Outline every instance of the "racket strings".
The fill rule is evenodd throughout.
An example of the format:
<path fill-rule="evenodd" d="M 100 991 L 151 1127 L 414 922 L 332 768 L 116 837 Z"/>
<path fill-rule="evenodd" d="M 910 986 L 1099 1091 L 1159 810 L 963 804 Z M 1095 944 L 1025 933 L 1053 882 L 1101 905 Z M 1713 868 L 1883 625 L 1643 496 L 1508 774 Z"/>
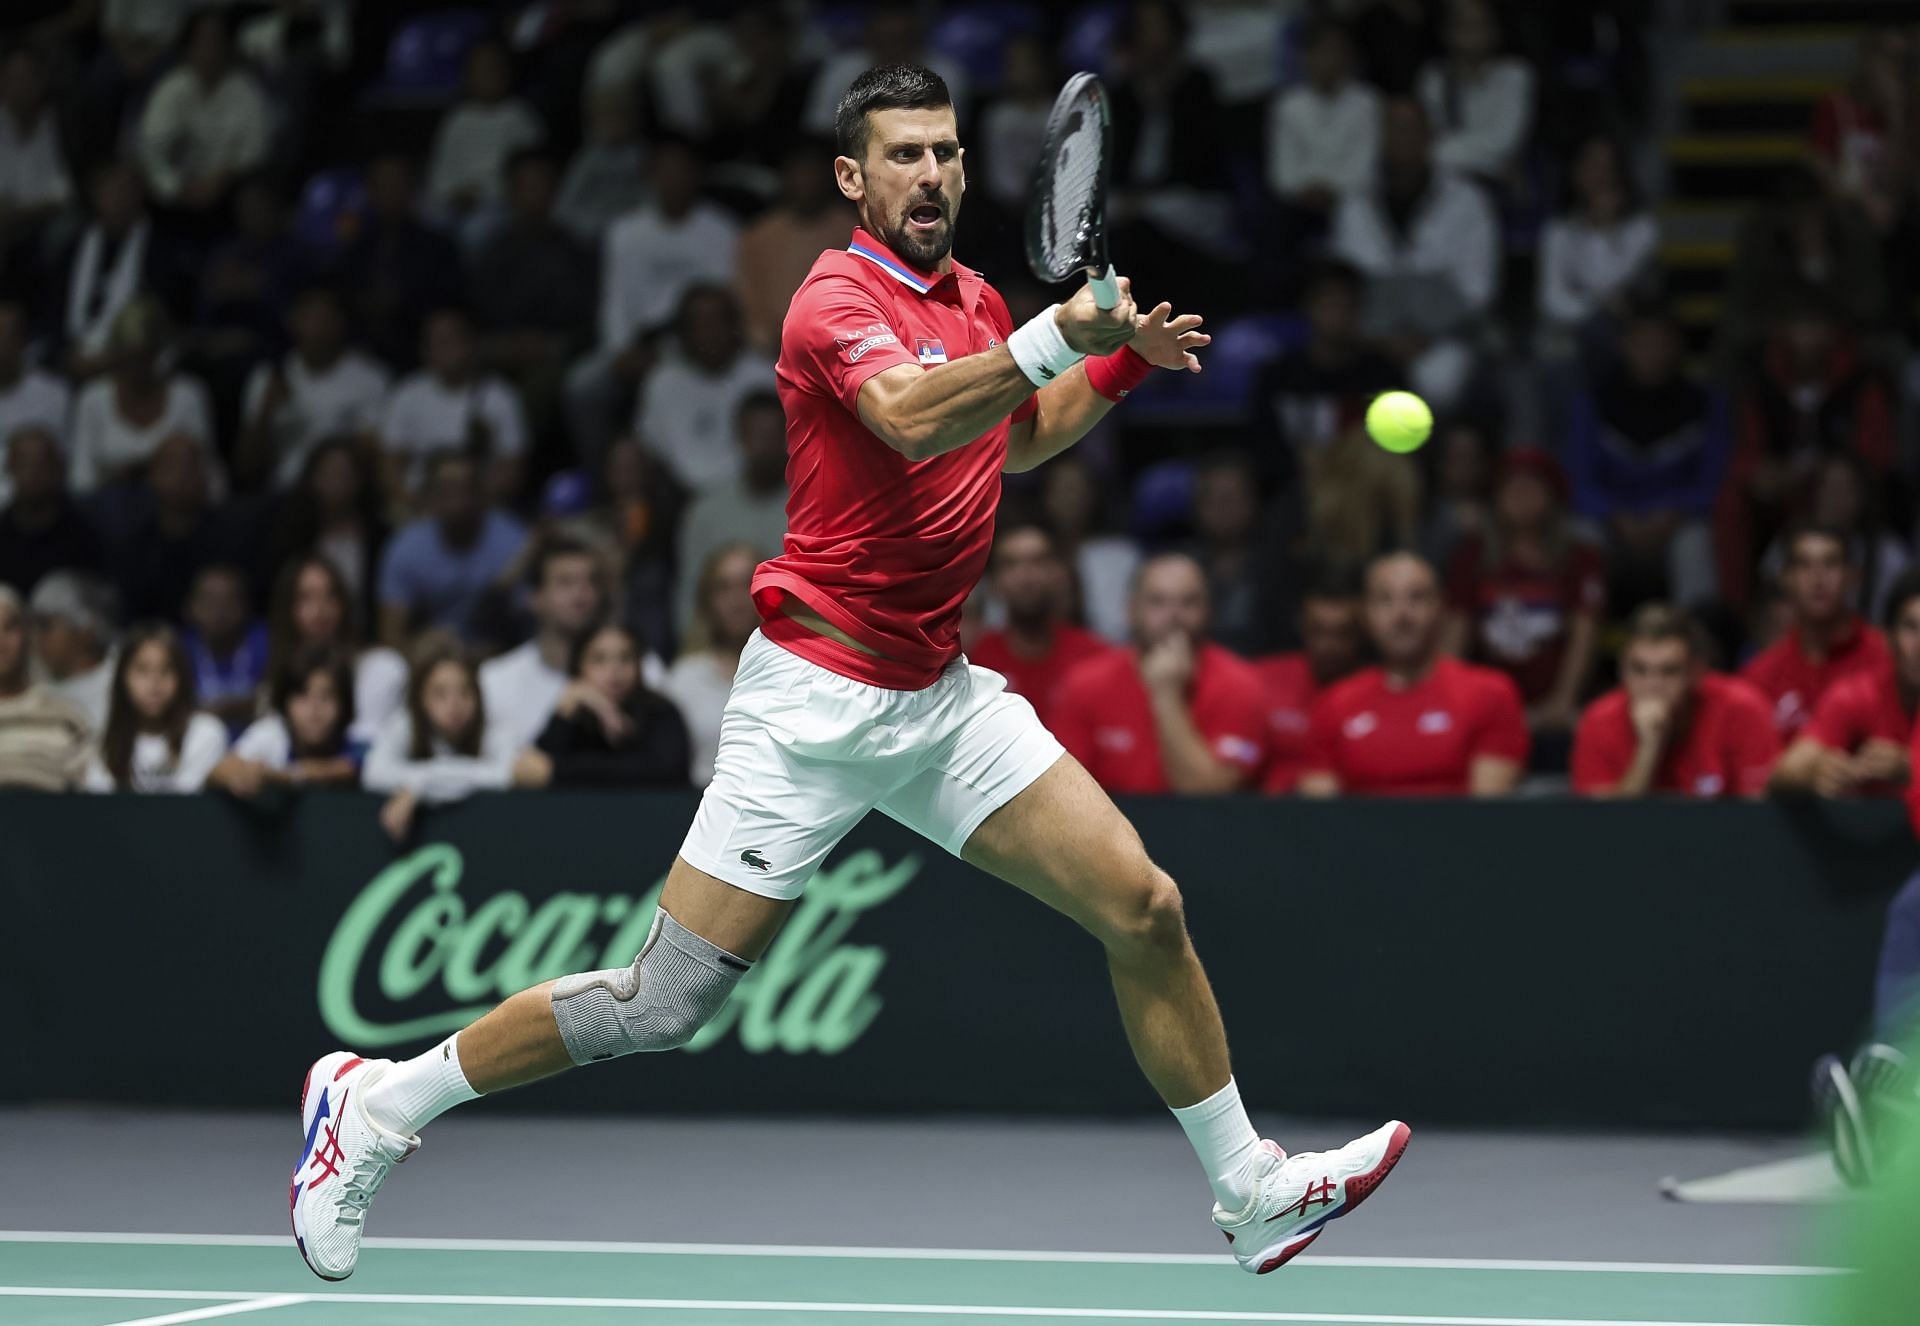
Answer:
<path fill-rule="evenodd" d="M 1052 161 L 1051 192 L 1047 205 L 1049 265 L 1070 270 L 1082 256 L 1086 244 L 1086 233 L 1101 175 L 1103 138 L 1097 113 L 1090 108 L 1081 108 L 1069 130 L 1060 140 Z"/>

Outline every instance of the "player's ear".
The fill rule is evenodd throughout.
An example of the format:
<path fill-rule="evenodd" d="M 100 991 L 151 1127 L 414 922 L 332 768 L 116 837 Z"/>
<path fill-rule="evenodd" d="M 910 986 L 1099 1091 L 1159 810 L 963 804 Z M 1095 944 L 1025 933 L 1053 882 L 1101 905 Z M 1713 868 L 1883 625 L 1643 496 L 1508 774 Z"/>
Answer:
<path fill-rule="evenodd" d="M 858 203 L 864 199 L 864 174 L 860 163 L 853 158 L 844 156 L 837 156 L 834 163 L 836 183 L 844 197 L 851 201 Z"/>
<path fill-rule="evenodd" d="M 966 188 L 966 180 L 965 163 L 966 149 L 962 147 L 957 150 L 957 159 L 961 167 L 962 172 L 960 184 L 961 193 L 964 193 Z"/>

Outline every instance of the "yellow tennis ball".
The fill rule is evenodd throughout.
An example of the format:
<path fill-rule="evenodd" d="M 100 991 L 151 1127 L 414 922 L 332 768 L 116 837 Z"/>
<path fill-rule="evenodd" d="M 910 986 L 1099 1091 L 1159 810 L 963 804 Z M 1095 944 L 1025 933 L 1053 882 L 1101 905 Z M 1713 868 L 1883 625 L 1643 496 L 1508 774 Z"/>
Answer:
<path fill-rule="evenodd" d="M 1432 412 L 1426 402 L 1416 394 L 1405 391 L 1389 391 L 1377 396 L 1366 412 L 1365 423 L 1368 434 L 1379 446 L 1393 453 L 1404 454 L 1417 450 L 1429 439 L 1433 426 Z"/>

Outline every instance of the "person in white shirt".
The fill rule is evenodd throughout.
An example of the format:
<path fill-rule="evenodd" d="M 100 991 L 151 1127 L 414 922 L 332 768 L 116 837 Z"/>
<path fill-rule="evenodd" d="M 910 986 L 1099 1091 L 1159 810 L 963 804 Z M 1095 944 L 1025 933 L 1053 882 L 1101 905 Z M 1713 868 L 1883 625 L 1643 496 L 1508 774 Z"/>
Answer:
<path fill-rule="evenodd" d="M 40 579 L 29 600 L 36 666 L 54 693 L 81 713 L 91 734 L 99 734 L 106 726 L 116 662 L 114 646 L 115 591 L 103 580 L 74 571 L 55 571 Z"/>
<path fill-rule="evenodd" d="M 346 579 L 332 560 L 316 551 L 289 561 L 276 580 L 269 608 L 269 676 L 283 676 L 299 656 L 316 651 L 335 651 L 350 660 L 353 670 L 349 736 L 360 745 L 369 744 L 382 725 L 404 705 L 408 671 L 406 661 L 396 650 L 378 645 L 364 646 Z"/>
<path fill-rule="evenodd" d="M 279 362 L 256 365 L 246 384 L 236 468 L 247 478 L 270 474 L 273 488 L 284 492 L 297 486 L 311 453 L 324 441 L 345 436 L 369 443 L 377 438 L 391 377 L 383 365 L 347 345 L 345 311 L 337 293 L 325 286 L 312 286 L 297 294 L 285 319 L 293 347 Z"/>
<path fill-rule="evenodd" d="M 65 162 L 53 113 L 46 107 L 44 79 L 39 63 L 30 47 L 19 46 L 0 60 L 0 236 L 8 246 L 33 237 L 44 223 L 73 200 L 73 184 Z"/>
<path fill-rule="evenodd" d="M 81 392 L 74 412 L 69 459 L 69 486 L 82 495 L 135 476 L 166 439 L 180 434 L 193 438 L 207 456 L 216 487 L 223 485 L 212 450 L 212 412 L 207 389 L 197 378 L 165 369 L 172 340 L 172 324 L 157 300 L 144 294 L 126 305 L 115 320 L 109 351 L 113 357 L 113 371 L 87 385 Z"/>
<path fill-rule="evenodd" d="M 413 657 L 405 711 L 396 714 L 382 727 L 365 761 L 362 784 L 370 791 L 389 795 L 380 813 L 381 825 L 397 843 L 410 836 L 419 804 L 444 804 L 461 800 L 477 791 L 510 787 L 515 750 L 502 732 L 489 723 L 474 669 L 457 638 L 431 632 L 418 645 Z"/>
<path fill-rule="evenodd" d="M 207 785 L 243 798 L 255 797 L 271 786 L 353 786 L 360 774 L 352 754 L 349 735 L 353 722 L 353 670 L 349 657 L 339 650 L 310 646 L 299 651 L 269 680 L 270 710 L 248 726 L 208 776 Z"/>
<path fill-rule="evenodd" d="M 496 376 L 478 372 L 473 330 L 465 312 L 444 308 L 428 315 L 423 327 L 423 368 L 402 380 L 387 403 L 380 431 L 390 493 L 415 496 L 425 476 L 427 459 L 436 451 L 463 451 L 484 459 L 488 493 L 495 499 L 509 504 L 519 495 L 528 434 L 520 398 L 512 386 Z"/>
<path fill-rule="evenodd" d="M 1445 33 L 1446 57 L 1422 68 L 1415 89 L 1435 129 L 1434 160 L 1439 166 L 1495 182 L 1508 176 L 1527 142 L 1533 117 L 1534 80 L 1532 68 L 1523 60 L 1498 55 L 1501 38 L 1497 16 L 1489 0 L 1450 0 Z"/>
<path fill-rule="evenodd" d="M 1547 223 L 1542 236 L 1538 275 L 1538 306 L 1543 353 L 1565 356 L 1572 351 L 1581 334 L 1603 315 L 1623 321 L 1634 285 L 1653 265 L 1660 237 L 1657 220 L 1638 202 L 1620 146 L 1607 136 L 1596 134 L 1586 139 L 1573 154 L 1570 175 L 1573 208 Z"/>
<path fill-rule="evenodd" d="M 981 114 L 980 149 L 986 163 L 984 185 L 989 198 L 1012 215 L 1024 208 L 1035 163 L 1043 146 L 1057 81 L 1050 67 L 1046 45 L 1036 35 L 1024 34 L 1011 38 L 1003 53 L 1005 73 L 1000 93 Z"/>
<path fill-rule="evenodd" d="M 619 87 L 595 93 L 589 99 L 586 111 L 586 140 L 567 165 L 554 205 L 554 218 L 581 242 L 598 246 L 615 221 L 643 204 L 648 191 L 645 150 L 638 140 L 631 88 Z"/>
<path fill-rule="evenodd" d="M 689 505 L 679 521 L 674 618 L 676 628 L 684 634 L 695 621 L 701 572 L 711 554 L 724 544 L 745 544 L 769 558 L 781 552 L 787 525 L 786 507 L 789 492 L 786 480 L 787 447 L 784 410 L 775 391 L 755 391 L 742 399 L 735 415 L 735 442 L 741 463 L 739 475 L 706 487 Z"/>
<path fill-rule="evenodd" d="M 211 715 L 196 712 L 192 673 L 179 635 L 163 625 L 137 629 L 126 641 L 115 673 L 108 717 L 98 750 L 86 773 L 84 785 L 89 792 L 198 793 L 227 750 L 226 727 Z"/>
<path fill-rule="evenodd" d="M 775 388 L 774 362 L 746 350 L 739 303 L 729 288 L 702 285 L 688 290 L 683 301 L 674 344 L 648 376 L 641 390 L 633 425 L 645 448 L 664 463 L 679 483 L 693 493 L 739 477 L 740 455 L 733 441 L 734 423 L 740 403 L 751 392 Z"/>
<path fill-rule="evenodd" d="M 522 645 L 481 665 L 479 681 L 491 725 L 517 752 L 535 744 L 570 681 L 570 660 L 576 644 L 605 614 L 607 598 L 600 559 L 589 545 L 565 536 L 550 536 L 537 545 L 527 569 L 528 606 L 536 624 L 534 635 Z"/>
<path fill-rule="evenodd" d="M 1329 21 L 1311 28 L 1304 45 L 1305 80 L 1274 97 L 1269 109 L 1267 178 L 1270 187 L 1287 205 L 1321 217 L 1327 217 L 1340 200 L 1372 186 L 1379 156 L 1381 106 L 1379 92 L 1353 78 L 1353 42 L 1344 28 Z"/>
<path fill-rule="evenodd" d="M 139 157 L 154 195 L 170 205 L 205 213 L 223 203 L 237 177 L 265 162 L 274 118 L 271 105 L 254 77 L 234 59 L 228 16 L 218 9 L 202 9 L 193 16 L 187 36 L 184 61 L 156 85 L 139 120 Z"/>
<path fill-rule="evenodd" d="M 751 595 L 751 580 L 762 553 L 746 543 L 730 543 L 714 549 L 699 566 L 694 621 L 683 650 L 670 669 L 660 690 L 675 703 L 687 725 L 691 747 L 690 781 L 702 789 L 711 781 L 719 744 L 722 718 L 743 648 L 760 623 Z"/>
<path fill-rule="evenodd" d="M 0 509 L 11 502 L 12 486 L 6 462 L 10 439 L 21 430 L 29 428 L 46 432 L 65 450 L 71 411 L 71 391 L 65 380 L 40 368 L 30 368 L 26 362 L 27 317 L 25 308 L 15 300 L 0 300 Z"/>
<path fill-rule="evenodd" d="M 513 94 L 512 64 L 506 46 L 488 39 L 475 44 L 468 53 L 466 68 L 466 99 L 449 111 L 438 126 L 429 159 L 425 194 L 430 208 L 458 227 L 470 253 L 498 220 L 504 191 L 506 162 L 517 151 L 541 142 L 545 130 L 530 106 Z"/>

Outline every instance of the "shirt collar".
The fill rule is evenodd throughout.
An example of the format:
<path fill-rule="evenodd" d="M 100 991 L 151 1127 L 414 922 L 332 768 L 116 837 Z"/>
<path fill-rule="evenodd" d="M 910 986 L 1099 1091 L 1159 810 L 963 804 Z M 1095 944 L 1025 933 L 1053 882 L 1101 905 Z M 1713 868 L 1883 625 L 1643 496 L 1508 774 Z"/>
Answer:
<path fill-rule="evenodd" d="M 878 268 L 900 283 L 923 297 L 932 295 L 950 281 L 963 301 L 971 305 L 973 291 L 981 281 L 976 272 L 955 260 L 951 272 L 926 271 L 909 264 L 886 245 L 861 227 L 856 227 L 847 251 L 853 256 Z"/>

